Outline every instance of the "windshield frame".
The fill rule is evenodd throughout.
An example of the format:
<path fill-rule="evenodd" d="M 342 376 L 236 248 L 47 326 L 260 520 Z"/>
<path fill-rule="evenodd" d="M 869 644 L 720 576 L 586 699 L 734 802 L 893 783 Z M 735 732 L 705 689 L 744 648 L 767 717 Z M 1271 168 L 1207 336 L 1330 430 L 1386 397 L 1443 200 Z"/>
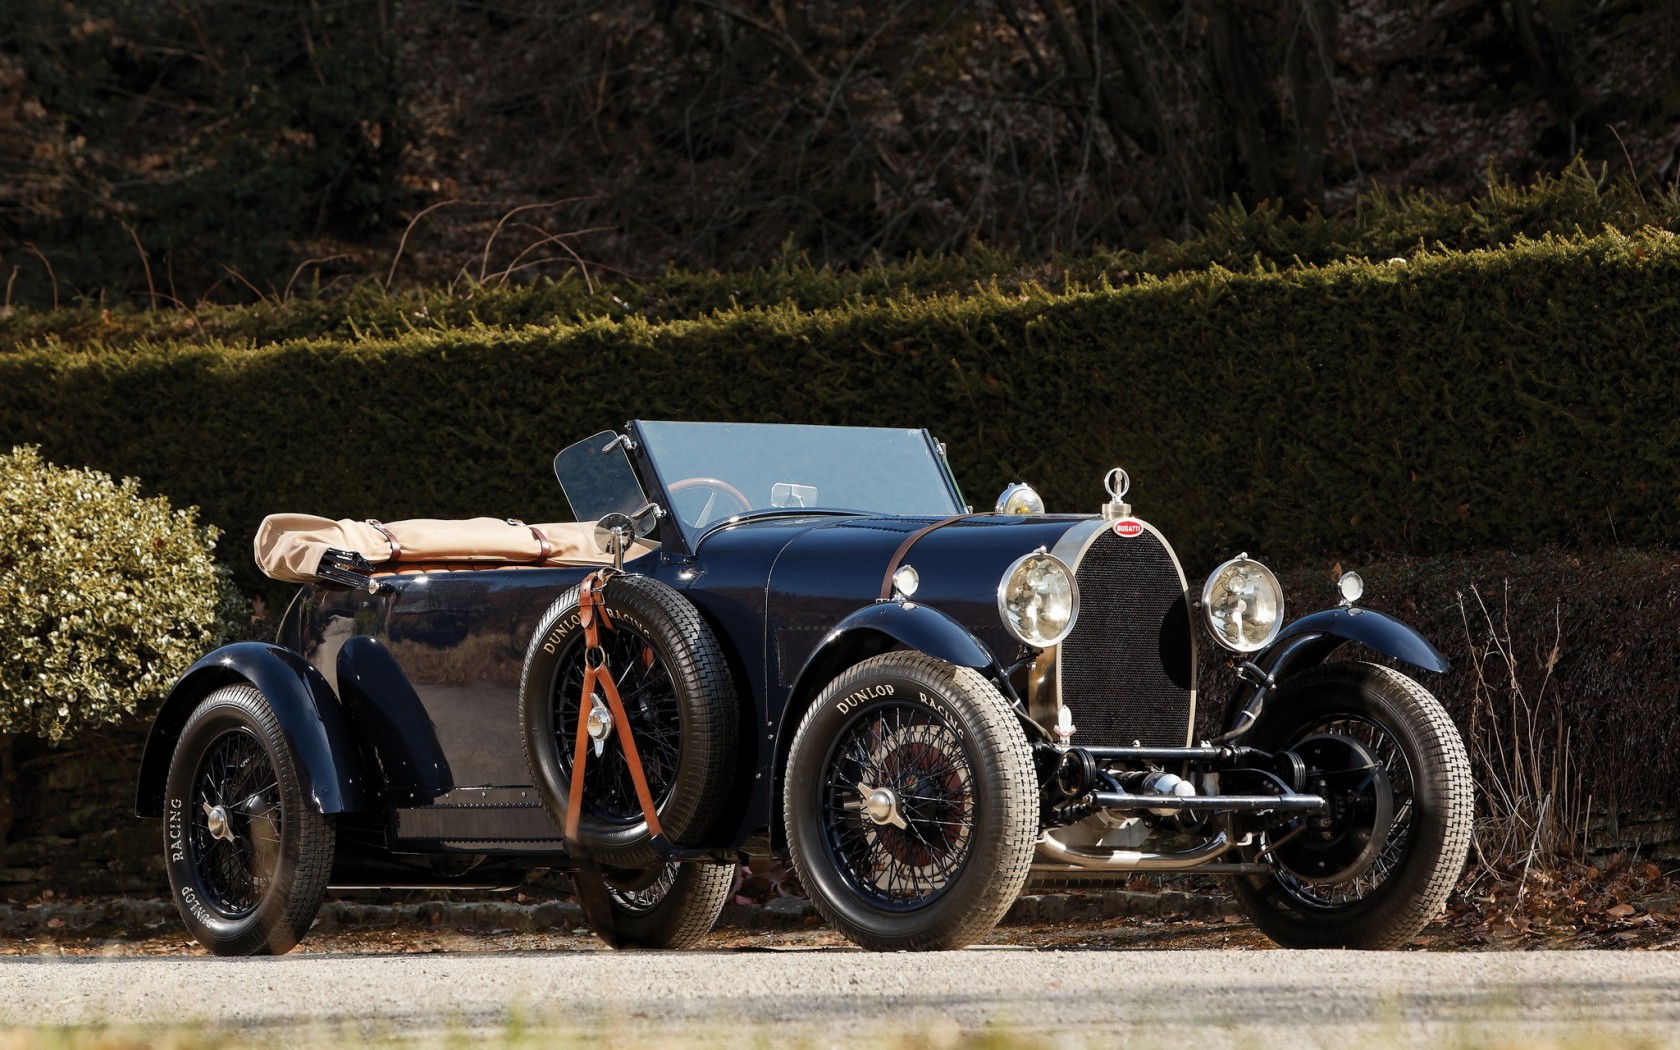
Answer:
<path fill-rule="evenodd" d="M 692 555 L 706 536 L 720 528 L 745 521 L 794 515 L 821 516 L 901 516 L 885 511 L 871 511 L 848 508 L 815 506 L 811 507 L 759 508 L 695 526 L 683 520 L 674 510 L 667 478 L 662 474 L 649 449 L 645 427 L 667 422 L 682 422 L 686 425 L 732 425 L 720 422 L 713 424 L 695 421 L 631 420 L 624 428 L 630 439 L 635 466 L 650 500 L 662 507 L 660 537 L 662 547 L 682 555 Z M 917 434 L 926 450 L 954 514 L 961 514 L 966 508 L 941 444 L 924 428 L 834 427 L 838 429 L 874 430 L 898 430 Z M 798 427 L 804 424 L 753 424 Z M 813 427 L 830 425 L 808 424 Z"/>

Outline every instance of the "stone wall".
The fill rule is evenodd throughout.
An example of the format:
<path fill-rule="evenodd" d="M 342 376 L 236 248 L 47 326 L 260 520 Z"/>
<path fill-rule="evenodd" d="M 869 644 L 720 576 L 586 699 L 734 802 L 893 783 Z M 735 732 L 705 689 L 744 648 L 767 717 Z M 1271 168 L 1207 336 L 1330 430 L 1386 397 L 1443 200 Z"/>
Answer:
<path fill-rule="evenodd" d="M 168 887 L 162 859 L 160 824 L 134 816 L 135 789 L 147 723 L 85 732 L 55 746 L 31 737 L 11 741 L 12 782 L 5 787 L 13 807 L 13 822 L 0 849 L 0 897 L 23 901 L 47 889 L 61 895 L 167 895 Z"/>

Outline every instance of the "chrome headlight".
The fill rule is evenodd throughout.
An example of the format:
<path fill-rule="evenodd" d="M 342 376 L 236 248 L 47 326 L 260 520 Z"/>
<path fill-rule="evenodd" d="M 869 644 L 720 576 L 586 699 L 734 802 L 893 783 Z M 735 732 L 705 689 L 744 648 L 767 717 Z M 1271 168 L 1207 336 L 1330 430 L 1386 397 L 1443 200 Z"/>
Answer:
<path fill-rule="evenodd" d="M 998 608 L 1004 624 L 1018 640 L 1033 647 L 1046 648 L 1060 642 L 1072 628 L 1077 618 L 1079 603 L 1078 589 L 1073 573 L 1060 559 L 1041 550 L 1024 556 L 1013 563 L 1004 575 L 998 589 Z"/>
<path fill-rule="evenodd" d="M 1213 638 L 1226 648 L 1242 653 L 1255 652 L 1269 645 L 1281 628 L 1284 618 L 1284 601 L 1281 588 L 1274 574 L 1263 565 L 1242 554 L 1220 566 L 1207 578 L 1202 595 L 1202 603 Z"/>
<path fill-rule="evenodd" d="M 1030 486 L 1024 483 L 1017 482 L 1006 487 L 998 498 L 995 507 L 995 513 L 1020 515 L 1041 514 L 1045 512 L 1045 505 L 1039 494 Z"/>
<path fill-rule="evenodd" d="M 903 564 L 896 569 L 891 578 L 894 592 L 906 599 L 912 598 L 919 588 L 919 573 L 914 567 L 908 564 Z"/>

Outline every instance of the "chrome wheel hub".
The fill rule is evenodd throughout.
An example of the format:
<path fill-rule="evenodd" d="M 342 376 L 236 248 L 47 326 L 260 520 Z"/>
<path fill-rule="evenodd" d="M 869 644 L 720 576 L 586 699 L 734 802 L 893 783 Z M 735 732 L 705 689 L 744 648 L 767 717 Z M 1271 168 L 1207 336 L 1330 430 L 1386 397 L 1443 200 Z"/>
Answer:
<path fill-rule="evenodd" d="M 212 838 L 231 843 L 235 843 L 235 837 L 231 825 L 227 808 L 221 805 L 211 806 L 208 802 L 204 802 L 203 807 L 206 817 L 207 829 Z"/>
<path fill-rule="evenodd" d="M 908 829 L 908 824 L 900 812 L 896 793 L 890 788 L 876 788 L 860 782 L 856 787 L 862 798 L 865 812 L 876 825 L 891 825 L 901 829 Z"/>
<path fill-rule="evenodd" d="M 606 742 L 613 730 L 614 726 L 612 714 L 599 696 L 593 696 L 591 709 L 587 717 L 587 732 L 592 742 L 593 750 L 597 758 L 602 754 Z"/>

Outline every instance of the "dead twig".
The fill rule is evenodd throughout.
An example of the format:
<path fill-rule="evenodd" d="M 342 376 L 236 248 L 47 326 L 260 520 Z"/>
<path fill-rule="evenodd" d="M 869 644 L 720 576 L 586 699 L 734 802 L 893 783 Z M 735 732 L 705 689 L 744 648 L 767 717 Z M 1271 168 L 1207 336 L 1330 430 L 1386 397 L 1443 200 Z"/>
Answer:
<path fill-rule="evenodd" d="M 550 260 L 546 258 L 525 263 L 525 259 L 533 252 L 550 243 L 558 244 L 571 258 L 580 270 L 590 294 L 595 291 L 588 264 L 565 242 L 563 238 L 608 230 L 612 227 L 595 227 L 549 235 L 539 227 L 530 227 L 546 236 L 526 247 L 508 267 L 485 280 L 503 282 L 514 272 Z"/>
<path fill-rule="evenodd" d="M 573 197 L 547 202 L 523 205 L 514 208 L 503 214 L 486 240 L 482 255 L 478 281 L 484 284 L 490 254 L 493 243 L 507 222 L 515 215 L 525 211 L 559 206 L 591 199 L 587 197 Z"/>
<path fill-rule="evenodd" d="M 295 283 L 305 268 L 315 265 L 350 257 L 348 253 L 338 253 L 332 255 L 307 259 L 301 262 L 294 270 L 279 298 L 281 302 L 288 301 Z"/>
<path fill-rule="evenodd" d="M 44 253 L 33 242 L 25 242 L 23 247 L 41 261 L 48 273 L 52 288 L 53 296 L 53 308 L 58 310 L 60 303 L 58 284 L 54 270 Z"/>
<path fill-rule="evenodd" d="M 382 289 L 388 292 L 401 257 L 405 249 L 407 240 L 415 227 L 424 217 L 434 211 L 449 205 L 469 203 L 453 199 L 438 202 L 423 209 L 412 218 L 402 234 Z"/>
<path fill-rule="evenodd" d="M 259 301 L 267 305 L 274 305 L 270 300 L 270 296 L 266 294 L 253 283 L 231 267 L 223 264 L 221 268 L 255 294 Z"/>
<path fill-rule="evenodd" d="M 159 295 L 154 282 L 149 263 L 149 255 L 143 247 L 134 228 L 126 220 L 118 219 L 119 224 L 128 232 L 139 254 L 148 290 L 151 306 L 154 312 L 157 308 Z"/>

